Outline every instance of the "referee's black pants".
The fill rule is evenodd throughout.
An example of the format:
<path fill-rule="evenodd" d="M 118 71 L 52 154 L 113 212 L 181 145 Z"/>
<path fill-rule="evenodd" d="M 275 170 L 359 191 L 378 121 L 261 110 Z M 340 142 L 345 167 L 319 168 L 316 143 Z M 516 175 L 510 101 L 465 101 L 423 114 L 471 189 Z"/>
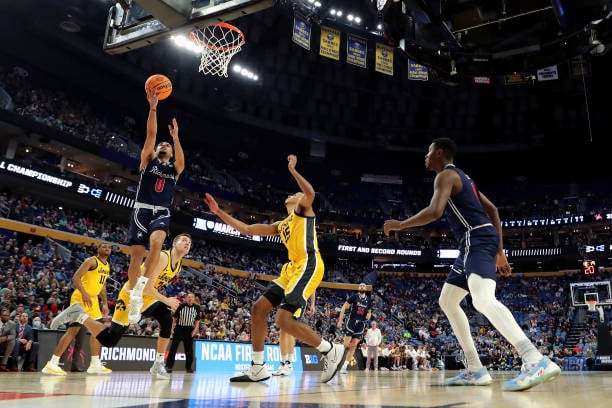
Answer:
<path fill-rule="evenodd" d="M 165 366 L 169 369 L 172 369 L 175 362 L 175 356 L 180 342 L 182 341 L 183 343 L 186 359 L 185 366 L 186 370 L 192 370 L 192 366 L 194 357 L 193 340 L 191 334 L 193 330 L 193 326 L 175 326 L 174 332 Z"/>

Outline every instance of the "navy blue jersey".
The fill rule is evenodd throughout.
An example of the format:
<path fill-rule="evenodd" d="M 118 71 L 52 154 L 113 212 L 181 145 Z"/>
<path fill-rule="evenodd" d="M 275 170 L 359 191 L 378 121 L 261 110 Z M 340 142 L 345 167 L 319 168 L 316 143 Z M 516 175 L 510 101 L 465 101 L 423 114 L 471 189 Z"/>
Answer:
<path fill-rule="evenodd" d="M 369 296 L 361 297 L 357 292 L 348 298 L 346 302 L 350 303 L 350 307 L 348 315 L 350 320 L 354 320 L 361 321 L 366 320 L 367 313 L 371 308 L 371 300 Z"/>
<path fill-rule="evenodd" d="M 136 201 L 140 203 L 169 208 L 171 204 L 174 195 L 177 173 L 173 162 L 163 163 L 157 158 L 153 158 L 141 172 L 140 178 L 136 195 Z"/>
<path fill-rule="evenodd" d="M 450 163 L 444 168 L 456 171 L 462 180 L 462 189 L 459 194 L 451 196 L 445 209 L 446 218 L 455 237 L 459 242 L 464 237 L 466 232 L 471 230 L 476 227 L 492 223 L 485 210 L 480 200 L 479 192 L 473 180 L 460 169 Z"/>

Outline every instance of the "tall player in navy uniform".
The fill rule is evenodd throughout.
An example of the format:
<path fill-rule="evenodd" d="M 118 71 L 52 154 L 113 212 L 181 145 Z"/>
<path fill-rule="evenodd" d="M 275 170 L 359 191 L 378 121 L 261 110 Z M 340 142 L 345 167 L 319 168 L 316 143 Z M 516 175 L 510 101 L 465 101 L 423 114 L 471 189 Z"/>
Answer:
<path fill-rule="evenodd" d="M 131 215 L 128 236 L 128 242 L 130 246 L 130 261 L 127 286 L 130 290 L 130 300 L 129 321 L 136 324 L 140 318 L 140 310 L 143 304 L 143 294 L 154 298 L 157 292 L 153 284 L 156 279 L 151 279 L 150 266 L 157 264 L 164 242 L 169 233 L 170 215 L 170 206 L 174 195 L 176 183 L 185 166 L 184 153 L 178 137 L 178 125 L 176 119 L 172 118 L 172 123 L 168 128 L 173 141 L 173 145 L 167 142 L 161 142 L 156 145 L 157 127 L 157 113 L 158 96 L 153 92 L 148 92 L 147 97 L 150 107 L 147 122 L 147 131 L 145 143 L 141 152 L 140 177 L 136 195 L 136 200 Z M 167 298 L 169 307 L 176 309 L 180 303 L 174 298 Z M 141 265 L 144 258 L 147 243 L 149 247 L 149 255 L 144 262 L 144 272 L 141 276 Z"/>
<path fill-rule="evenodd" d="M 436 172 L 434 183 L 434 192 L 429 205 L 413 216 L 403 220 L 387 220 L 384 224 L 384 233 L 425 225 L 438 219 L 444 214 L 459 245 L 459 254 L 451 269 L 441 292 L 439 303 L 450 323 L 467 359 L 467 370 L 447 380 L 445 385 L 489 385 L 493 380 L 480 360 L 470 330 L 468 318 L 459 303 L 470 293 L 474 307 L 485 316 L 518 352 L 523 362 L 520 374 L 515 378 L 502 384 L 502 391 L 524 390 L 557 377 L 561 369 L 547 357 L 543 356 L 526 336 L 507 307 L 496 299 L 496 271 L 505 276 L 511 275 L 511 268 L 503 251 L 502 228 L 497 208 L 476 186 L 473 180 L 453 164 L 457 148 L 453 140 L 446 138 L 437 138 L 430 145 L 425 160 L 426 169 Z"/>
<path fill-rule="evenodd" d="M 345 326 L 344 347 L 348 350 L 345 361 L 340 371 L 341 374 L 346 374 L 348 365 L 352 358 L 359 343 L 363 336 L 366 326 L 366 322 L 371 318 L 371 297 L 366 295 L 367 288 L 366 283 L 359 283 L 358 292 L 348 297 L 341 309 L 338 319 L 337 326 L 341 329 L 347 308 L 349 310 L 348 319 Z"/>

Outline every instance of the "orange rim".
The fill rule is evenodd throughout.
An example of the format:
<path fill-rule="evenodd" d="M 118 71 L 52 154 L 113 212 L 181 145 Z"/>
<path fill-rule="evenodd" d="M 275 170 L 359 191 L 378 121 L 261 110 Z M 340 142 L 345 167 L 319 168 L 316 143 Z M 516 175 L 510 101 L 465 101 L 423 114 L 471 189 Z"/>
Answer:
<path fill-rule="evenodd" d="M 242 31 L 238 28 L 228 23 L 224 22 L 221 22 L 214 25 L 214 26 L 224 28 L 236 32 L 240 37 L 240 44 L 222 47 L 209 44 L 201 40 L 195 35 L 193 31 L 189 33 L 191 40 L 199 46 L 209 48 L 207 49 L 218 51 L 228 51 L 240 47 L 245 44 L 245 37 Z"/>

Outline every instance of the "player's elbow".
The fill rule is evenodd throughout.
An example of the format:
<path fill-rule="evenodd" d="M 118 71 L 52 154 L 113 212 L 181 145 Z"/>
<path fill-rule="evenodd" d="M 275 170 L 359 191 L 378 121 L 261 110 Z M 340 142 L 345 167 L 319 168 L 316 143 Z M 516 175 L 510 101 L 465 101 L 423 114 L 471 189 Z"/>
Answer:
<path fill-rule="evenodd" d="M 430 222 L 432 222 L 439 219 L 443 216 L 444 210 L 444 208 L 437 206 L 435 207 L 429 207 L 426 213 L 428 216 Z"/>

